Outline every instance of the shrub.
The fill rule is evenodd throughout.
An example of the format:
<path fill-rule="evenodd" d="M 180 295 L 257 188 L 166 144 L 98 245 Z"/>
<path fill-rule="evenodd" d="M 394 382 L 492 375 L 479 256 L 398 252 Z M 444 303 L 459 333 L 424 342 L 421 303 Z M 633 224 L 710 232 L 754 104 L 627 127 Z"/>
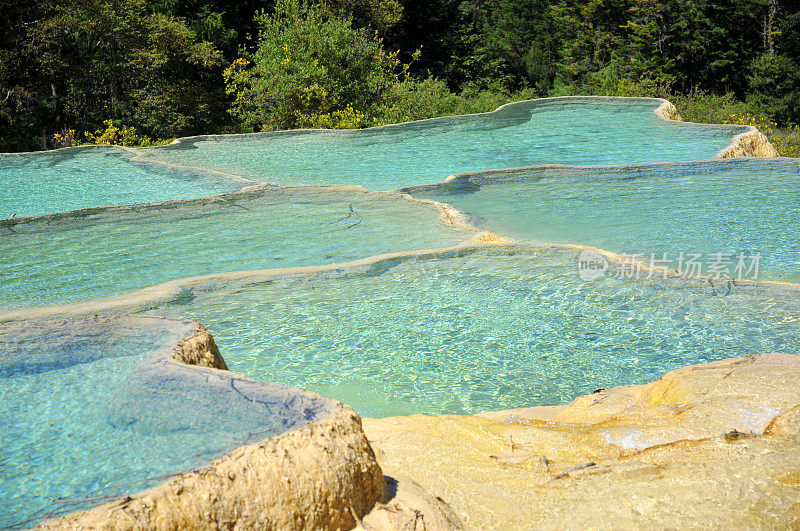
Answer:
<path fill-rule="evenodd" d="M 362 127 L 399 114 L 398 103 L 386 101 L 392 97 L 409 106 L 408 113 L 414 113 L 415 95 L 425 95 L 431 92 L 424 83 L 420 86 L 409 78 L 409 66 L 398 59 L 399 52 L 387 52 L 380 39 L 352 26 L 351 20 L 335 15 L 323 4 L 304 4 L 297 0 L 277 0 L 273 14 L 262 13 L 256 17 L 260 27 L 258 48 L 252 55 L 236 59 L 224 72 L 227 92 L 235 98 L 230 112 L 252 130 L 263 130 L 314 127 Z"/>
<path fill-rule="evenodd" d="M 87 132 L 82 135 L 76 134 L 75 130 L 68 130 L 62 134 L 56 133 L 53 137 L 53 141 L 56 147 L 66 147 L 86 145 L 118 145 L 128 147 L 145 147 L 168 144 L 173 139 L 153 139 L 138 133 L 135 127 L 126 127 L 113 120 L 105 120 L 102 128 L 93 132 Z"/>

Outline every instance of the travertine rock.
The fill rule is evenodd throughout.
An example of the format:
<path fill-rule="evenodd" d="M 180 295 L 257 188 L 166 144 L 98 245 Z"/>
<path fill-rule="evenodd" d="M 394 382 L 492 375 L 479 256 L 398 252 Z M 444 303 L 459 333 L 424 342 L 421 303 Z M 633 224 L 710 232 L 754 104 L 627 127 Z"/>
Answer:
<path fill-rule="evenodd" d="M 227 366 L 218 349 L 212 336 L 202 325 L 198 324 L 197 330 L 193 336 L 185 339 L 173 348 L 173 358 L 177 361 L 189 365 L 193 365 L 224 370 L 228 370 Z"/>
<path fill-rule="evenodd" d="M 323 421 L 255 444 L 242 447 L 199 471 L 182 474 L 156 487 L 133 496 L 42 524 L 43 529 L 187 529 L 210 528 L 263 529 L 350 529 L 385 496 L 385 483 L 372 451 L 361 429 L 360 418 L 348 407 L 342 407 Z"/>
<path fill-rule="evenodd" d="M 544 420 L 551 424 L 564 424 L 593 426 L 599 434 L 609 442 L 626 450 L 639 450 L 684 439 L 698 440 L 734 431 L 760 436 L 776 416 L 800 403 L 800 363 L 795 355 L 772 353 L 689 366 L 669 372 L 657 381 L 644 385 L 618 387 L 579 397 L 569 405 L 556 410 L 552 409 L 532 408 L 530 412 L 523 408 L 480 415 L 489 418 L 499 419 L 510 414 L 525 418 Z"/>
<path fill-rule="evenodd" d="M 659 108 L 655 111 L 658 116 L 666 120 L 678 121 L 682 121 L 682 118 L 679 113 L 676 107 L 670 102 L 664 101 Z"/>
<path fill-rule="evenodd" d="M 736 136 L 730 145 L 717 154 L 717 158 L 732 158 L 745 156 L 756 157 L 778 157 L 779 155 L 777 151 L 765 135 L 756 130 L 752 130 Z"/>
<path fill-rule="evenodd" d="M 245 445 L 200 469 L 177 475 L 156 487 L 91 509 L 44 522 L 39 527 L 45 529 L 195 529 L 218 528 L 241 529 L 460 529 L 463 525 L 446 504 L 409 480 L 385 479 L 361 427 L 361 420 L 351 408 L 317 395 L 278 384 L 262 384 L 228 372 L 210 333 L 197 322 L 177 322 L 188 336 L 173 348 L 156 351 L 134 372 L 131 389 L 143 393 L 142 398 L 134 393 L 129 404 L 122 400 L 115 403 L 124 424 L 147 424 L 154 412 L 135 407 L 150 398 L 151 388 L 163 391 L 159 378 L 168 373 L 174 388 L 178 382 L 193 389 L 198 385 L 207 395 L 236 384 L 237 394 L 266 404 L 280 394 L 272 413 L 277 418 L 264 418 L 264 426 L 300 426 L 255 444 Z M 178 386 L 174 391 L 178 395 L 159 396 L 161 400 L 172 400 L 166 404 L 167 420 L 154 422 L 158 429 L 183 429 L 182 420 L 192 414 L 175 401 L 186 397 L 185 388 Z M 121 318 L 113 318 L 110 324 L 149 322 L 160 323 L 158 318 Z M 294 408 L 301 408 L 301 416 L 295 419 L 290 416 L 297 411 L 280 409 L 281 400 L 290 400 Z M 236 416 L 229 408 L 218 422 L 223 423 Z"/>
<path fill-rule="evenodd" d="M 387 499 L 382 503 L 376 505 L 374 509 L 361 520 L 357 529 L 389 531 L 406 531 L 410 529 L 443 531 L 463 529 L 463 524 L 460 519 L 445 501 L 426 491 L 412 480 L 399 477 L 387 477 Z"/>
<path fill-rule="evenodd" d="M 417 416 L 364 420 L 364 427 L 385 473 L 404 472 L 425 489 L 445 498 L 469 528 L 494 529 L 563 528 L 720 527 L 792 527 L 800 524 L 800 356 L 785 354 L 764 354 L 679 369 L 648 385 L 621 387 L 578 398 L 568 406 L 522 409 L 470 417 L 447 416 L 437 417 Z"/>

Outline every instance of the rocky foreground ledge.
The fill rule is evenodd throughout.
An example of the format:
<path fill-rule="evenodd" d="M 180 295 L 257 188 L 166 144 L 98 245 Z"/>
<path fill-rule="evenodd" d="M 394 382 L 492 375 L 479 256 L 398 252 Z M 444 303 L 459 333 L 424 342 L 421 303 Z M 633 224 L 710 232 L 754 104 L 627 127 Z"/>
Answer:
<path fill-rule="evenodd" d="M 182 338 L 175 345 L 156 349 L 127 376 L 124 390 L 108 405 L 109 419 L 121 418 L 124 425 L 145 424 L 153 434 L 194 429 L 191 420 L 207 421 L 236 430 L 252 419 L 267 433 L 277 433 L 253 444 L 243 444 L 205 466 L 172 476 L 157 486 L 91 508 L 39 523 L 39 529 L 95 529 L 124 530 L 153 529 L 402 529 L 417 522 L 439 530 L 461 527 L 457 515 L 444 503 L 405 477 L 384 477 L 362 428 L 361 419 L 350 407 L 315 394 L 280 384 L 265 384 L 228 371 L 212 335 L 197 321 L 134 316 L 93 317 L 6 323 L 9 342 L 25 342 L 30 334 L 43 335 L 51 348 L 39 348 L 33 360 L 20 353 L 21 363 L 45 365 L 65 351 L 78 352 L 68 363 L 86 362 L 72 343 L 93 346 L 86 352 L 111 352 L 114 348 L 97 340 L 110 339 L 110 345 L 125 344 L 114 333 L 144 334 L 152 329 L 172 341 L 174 336 Z"/>
<path fill-rule="evenodd" d="M 525 408 L 472 416 L 415 416 L 364 420 L 364 428 L 385 474 L 401 471 L 450 504 L 466 527 L 483 529 L 576 528 L 683 528 L 800 527 L 800 355 L 771 353 L 692 366 L 676 370 L 650 384 L 601 390 L 579 398 L 567 406 Z"/>

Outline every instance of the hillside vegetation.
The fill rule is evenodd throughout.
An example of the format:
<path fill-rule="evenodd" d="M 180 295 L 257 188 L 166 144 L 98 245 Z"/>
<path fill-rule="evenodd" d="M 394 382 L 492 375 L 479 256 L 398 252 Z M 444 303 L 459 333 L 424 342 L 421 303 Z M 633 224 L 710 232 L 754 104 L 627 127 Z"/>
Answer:
<path fill-rule="evenodd" d="M 766 132 L 784 155 L 798 156 L 800 112 L 800 4 L 787 0 L 726 0 L 711 3 L 694 0 L 426 0 L 242 0 L 235 2 L 219 0 L 0 0 L 7 20 L 0 36 L 0 151 L 36 150 L 85 143 L 154 145 L 175 137 L 206 133 L 245 132 L 302 127 L 356 128 L 443 115 L 487 111 L 505 102 L 542 96 L 579 94 L 666 97 L 675 102 L 685 120 L 755 124 Z"/>

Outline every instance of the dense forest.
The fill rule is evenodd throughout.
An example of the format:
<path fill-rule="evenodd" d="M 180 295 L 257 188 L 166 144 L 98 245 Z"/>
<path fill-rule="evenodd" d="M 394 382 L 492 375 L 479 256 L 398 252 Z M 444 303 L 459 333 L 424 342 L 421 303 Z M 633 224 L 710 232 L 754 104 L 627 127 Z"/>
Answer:
<path fill-rule="evenodd" d="M 794 0 L 535 0 L 182 0 L 0 0 L 6 19 L 0 38 L 0 152 L 45 149 L 85 143 L 155 144 L 179 136 L 306 127 L 362 127 L 441 115 L 488 110 L 513 99 L 572 94 L 666 96 L 677 102 L 686 119 L 755 123 L 778 137 L 800 122 L 800 4 Z"/>

